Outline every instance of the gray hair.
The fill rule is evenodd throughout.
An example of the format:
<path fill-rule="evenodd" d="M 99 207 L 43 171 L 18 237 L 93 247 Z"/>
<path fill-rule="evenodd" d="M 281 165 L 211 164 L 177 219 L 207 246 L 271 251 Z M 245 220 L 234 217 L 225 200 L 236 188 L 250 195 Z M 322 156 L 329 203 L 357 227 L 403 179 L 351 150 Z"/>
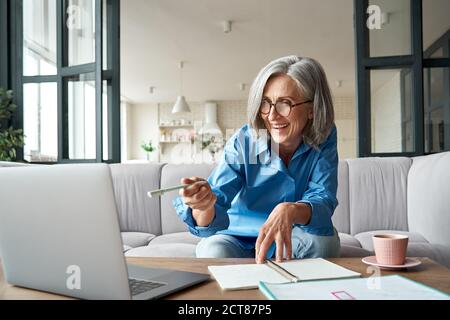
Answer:
<path fill-rule="evenodd" d="M 265 86 L 270 77 L 276 74 L 286 74 L 295 80 L 306 99 L 313 101 L 313 106 L 314 118 L 309 121 L 303 132 L 303 141 L 308 144 L 316 148 L 327 139 L 334 123 L 334 108 L 331 94 L 325 73 L 321 65 L 315 60 L 311 58 L 304 58 L 292 55 L 280 58 L 271 62 L 261 70 L 255 79 L 250 89 L 248 103 L 248 115 L 250 127 L 258 132 L 265 128 L 263 120 L 260 115 L 259 111 Z"/>

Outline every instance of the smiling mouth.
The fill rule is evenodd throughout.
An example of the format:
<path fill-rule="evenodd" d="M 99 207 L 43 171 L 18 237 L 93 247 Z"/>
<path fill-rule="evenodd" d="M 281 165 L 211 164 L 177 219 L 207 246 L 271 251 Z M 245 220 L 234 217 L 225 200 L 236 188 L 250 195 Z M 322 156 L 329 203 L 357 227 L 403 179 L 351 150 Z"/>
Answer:
<path fill-rule="evenodd" d="M 279 124 L 275 125 L 272 125 L 272 128 L 278 130 L 283 129 L 287 127 L 288 127 L 289 124 Z"/>

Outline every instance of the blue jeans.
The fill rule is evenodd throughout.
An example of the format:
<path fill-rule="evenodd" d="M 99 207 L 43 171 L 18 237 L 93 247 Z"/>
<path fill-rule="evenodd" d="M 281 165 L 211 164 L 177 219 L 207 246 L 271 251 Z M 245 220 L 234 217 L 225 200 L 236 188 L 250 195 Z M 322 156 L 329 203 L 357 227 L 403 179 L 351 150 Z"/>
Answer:
<path fill-rule="evenodd" d="M 304 231 L 299 227 L 294 227 L 292 231 L 292 259 L 315 258 L 324 258 L 339 257 L 340 253 L 340 240 L 336 229 L 333 236 L 320 236 L 311 234 Z M 196 247 L 196 256 L 199 258 L 255 258 L 255 250 L 243 248 L 237 239 L 234 236 L 217 234 L 201 240 Z"/>

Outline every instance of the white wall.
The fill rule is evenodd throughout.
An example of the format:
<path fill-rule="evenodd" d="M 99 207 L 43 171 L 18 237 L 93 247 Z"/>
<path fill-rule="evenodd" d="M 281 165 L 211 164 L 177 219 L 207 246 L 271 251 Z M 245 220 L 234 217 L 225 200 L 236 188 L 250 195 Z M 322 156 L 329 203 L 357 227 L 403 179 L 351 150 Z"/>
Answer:
<path fill-rule="evenodd" d="M 335 121 L 337 129 L 338 147 L 338 154 L 340 159 L 349 159 L 357 157 L 356 148 L 357 142 L 355 108 L 355 101 L 354 97 L 335 97 L 334 100 L 335 117 Z"/>
<path fill-rule="evenodd" d="M 129 160 L 146 160 L 146 153 L 141 148 L 141 143 L 150 141 L 151 139 L 156 146 L 159 139 L 158 116 L 158 104 L 134 104 L 136 105 L 129 104 L 129 119 L 130 117 L 128 132 L 130 137 L 129 154 Z"/>
<path fill-rule="evenodd" d="M 124 162 L 131 159 L 130 149 L 131 143 L 131 134 L 128 129 L 132 127 L 130 116 L 130 111 L 131 107 L 129 103 L 125 102 L 121 102 L 121 158 L 122 162 Z"/>

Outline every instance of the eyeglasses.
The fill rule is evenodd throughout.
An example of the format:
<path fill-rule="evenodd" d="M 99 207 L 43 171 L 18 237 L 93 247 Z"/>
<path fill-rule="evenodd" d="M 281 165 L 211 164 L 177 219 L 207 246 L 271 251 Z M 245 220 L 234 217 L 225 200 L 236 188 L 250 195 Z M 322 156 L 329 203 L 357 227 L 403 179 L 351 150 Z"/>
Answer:
<path fill-rule="evenodd" d="M 308 101 L 301 102 L 294 104 L 289 100 L 280 100 L 274 103 L 267 99 L 263 99 L 263 100 L 260 107 L 260 113 L 264 115 L 268 115 L 271 111 L 271 107 L 274 106 L 277 113 L 282 116 L 287 118 L 290 114 L 293 107 L 300 106 L 300 105 L 312 102 L 311 100 L 306 100 Z"/>

